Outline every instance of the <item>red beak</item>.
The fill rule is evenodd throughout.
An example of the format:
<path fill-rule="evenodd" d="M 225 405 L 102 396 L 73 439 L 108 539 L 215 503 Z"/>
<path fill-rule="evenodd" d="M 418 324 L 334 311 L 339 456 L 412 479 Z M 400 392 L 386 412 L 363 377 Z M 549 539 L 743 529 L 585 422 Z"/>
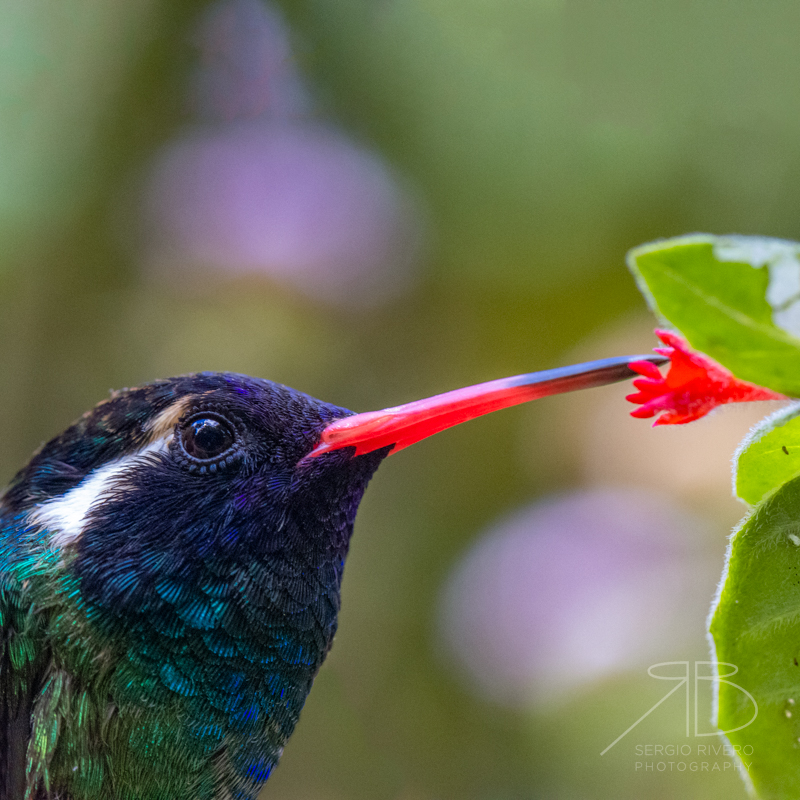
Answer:
<path fill-rule="evenodd" d="M 647 361 L 659 365 L 669 360 L 663 356 L 646 355 L 613 358 L 502 379 L 467 387 L 384 410 L 357 414 L 336 420 L 323 430 L 318 444 L 305 458 L 316 457 L 328 452 L 347 447 L 355 447 L 354 455 L 362 455 L 390 445 L 393 453 L 447 428 L 500 409 L 543 397 L 617 382 L 639 376 L 629 366 L 630 362 Z"/>

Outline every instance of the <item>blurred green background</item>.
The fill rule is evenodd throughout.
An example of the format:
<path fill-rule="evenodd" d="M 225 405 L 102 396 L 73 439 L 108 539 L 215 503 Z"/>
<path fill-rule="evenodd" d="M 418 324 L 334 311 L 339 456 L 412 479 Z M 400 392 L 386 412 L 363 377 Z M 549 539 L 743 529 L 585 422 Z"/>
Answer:
<path fill-rule="evenodd" d="M 476 382 L 578 360 L 646 350 L 654 344 L 649 317 L 623 262 L 626 249 L 651 239 L 699 230 L 800 238 L 800 51 L 796 43 L 800 9 L 796 2 L 589 0 L 317 0 L 184 2 L 180 0 L 4 0 L 0 20 L 0 410 L 0 477 L 4 483 L 38 446 L 113 389 L 199 369 L 238 371 L 269 378 L 356 410 L 377 409 Z M 746 794 L 729 757 L 697 757 L 697 747 L 718 740 L 685 735 L 686 698 L 680 691 L 601 758 L 599 753 L 672 687 L 645 674 L 653 662 L 708 660 L 703 630 L 730 527 L 743 509 L 730 500 L 728 460 L 736 442 L 763 410 L 734 409 L 688 431 L 655 431 L 628 419 L 623 386 L 581 397 L 553 398 L 471 423 L 402 453 L 382 466 L 362 504 L 345 582 L 340 634 L 265 797 L 294 799 L 743 798 Z M 690 745 L 685 767 L 644 768 L 636 746 Z M 587 537 L 571 552 L 558 543 L 578 530 Z M 703 689 L 697 699 L 703 730 L 711 710 Z"/>

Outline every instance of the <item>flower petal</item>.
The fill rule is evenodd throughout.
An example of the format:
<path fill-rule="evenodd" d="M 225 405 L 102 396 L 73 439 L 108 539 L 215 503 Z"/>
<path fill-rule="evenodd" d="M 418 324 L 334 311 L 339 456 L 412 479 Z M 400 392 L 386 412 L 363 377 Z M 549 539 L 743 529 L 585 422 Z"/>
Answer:
<path fill-rule="evenodd" d="M 675 424 L 684 424 L 700 418 L 722 403 L 788 398 L 771 390 L 736 378 L 732 373 L 706 356 L 690 349 L 688 343 L 679 336 L 669 331 L 657 329 L 655 333 L 666 346 L 654 348 L 655 352 L 668 357 L 670 361 L 669 371 L 665 377 L 653 363 L 641 361 L 631 362 L 631 368 L 644 377 L 633 380 L 633 386 L 640 391 L 626 396 L 628 401 L 642 405 L 640 409 L 632 410 L 631 415 L 638 418 L 649 418 L 662 411 L 661 415 L 652 425 Z"/>

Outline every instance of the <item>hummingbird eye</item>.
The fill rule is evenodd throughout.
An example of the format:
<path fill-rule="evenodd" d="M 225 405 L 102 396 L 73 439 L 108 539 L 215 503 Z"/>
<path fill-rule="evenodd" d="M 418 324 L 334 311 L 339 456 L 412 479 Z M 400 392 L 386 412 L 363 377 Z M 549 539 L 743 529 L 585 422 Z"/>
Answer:
<path fill-rule="evenodd" d="M 206 414 L 201 414 L 185 421 L 179 431 L 179 442 L 184 455 L 188 457 L 190 468 L 199 467 L 199 472 L 216 471 L 217 465 L 227 465 L 237 453 L 235 428 L 224 419 Z"/>

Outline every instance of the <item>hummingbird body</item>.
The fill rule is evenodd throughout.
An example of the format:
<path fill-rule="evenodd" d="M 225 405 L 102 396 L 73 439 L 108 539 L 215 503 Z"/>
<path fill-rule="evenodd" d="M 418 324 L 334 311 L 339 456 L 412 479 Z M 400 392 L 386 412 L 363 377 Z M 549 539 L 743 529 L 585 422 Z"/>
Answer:
<path fill-rule="evenodd" d="M 0 687 L 0 798 L 52 797 L 74 800 L 194 800 L 254 797 L 277 761 L 335 633 L 343 567 L 359 499 L 384 452 L 353 459 L 340 451 L 335 467 L 314 459 L 296 467 L 330 421 L 351 413 L 271 383 L 233 375 L 197 375 L 157 383 L 114 396 L 44 447 L 14 480 L 3 498 L 0 519 Z M 188 418 L 229 424 L 236 438 L 222 462 L 192 457 L 178 440 Z"/>
<path fill-rule="evenodd" d="M 495 381 L 377 412 L 356 414 L 268 381 L 228 373 L 198 373 L 115 393 L 38 451 L 0 497 L 0 800 L 253 800 L 277 762 L 336 632 L 342 575 L 358 504 L 374 471 L 388 454 L 454 424 L 528 399 L 629 378 L 632 356 Z"/>

